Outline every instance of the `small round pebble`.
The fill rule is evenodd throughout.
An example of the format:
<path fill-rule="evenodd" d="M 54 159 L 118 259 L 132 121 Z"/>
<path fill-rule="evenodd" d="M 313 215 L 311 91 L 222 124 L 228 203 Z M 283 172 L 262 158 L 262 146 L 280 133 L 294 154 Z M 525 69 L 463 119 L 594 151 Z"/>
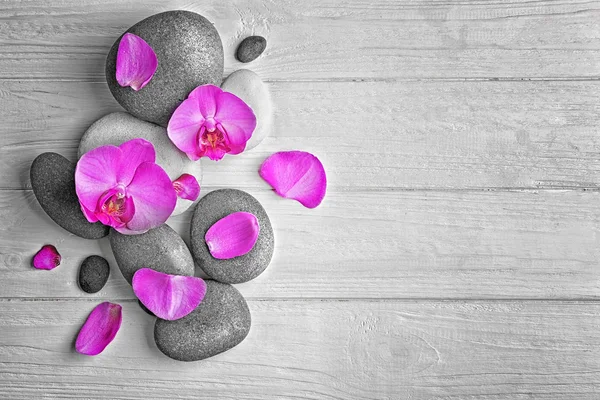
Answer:
<path fill-rule="evenodd" d="M 167 274 L 193 276 L 195 271 L 194 262 L 187 246 L 180 236 L 168 224 L 164 224 L 145 233 L 136 235 L 125 235 L 111 229 L 109 239 L 111 247 L 119 268 L 125 279 L 131 284 L 135 272 L 142 268 L 150 268 Z"/>
<path fill-rule="evenodd" d="M 220 36 L 213 24 L 206 18 L 196 13 L 182 10 L 176 10 L 156 14 L 140 21 L 126 31 L 140 37 L 150 45 L 156 54 L 158 61 L 158 66 L 154 75 L 147 85 L 137 92 L 129 87 L 121 87 L 116 80 L 116 58 L 121 37 L 118 38 L 110 50 L 106 62 L 106 77 L 109 88 L 116 100 L 129 112 L 138 118 L 161 125 L 166 126 L 173 112 L 192 90 L 203 84 L 219 85 L 222 81 L 224 64 L 223 48 Z"/>
<path fill-rule="evenodd" d="M 252 109 L 256 117 L 256 127 L 251 137 L 247 142 L 245 150 L 247 151 L 255 147 L 259 144 L 270 134 L 273 123 L 273 107 L 270 93 L 267 86 L 255 72 L 245 69 L 241 69 L 234 72 L 228 76 L 221 86 L 224 91 L 231 92 L 249 105 Z"/>
<path fill-rule="evenodd" d="M 80 267 L 78 280 L 80 288 L 87 293 L 95 293 L 101 290 L 104 286 L 109 278 L 110 268 L 108 261 L 102 257 L 97 255 L 93 255 L 86 258 L 82 263 Z"/>
<path fill-rule="evenodd" d="M 237 48 L 236 57 L 239 61 L 243 63 L 247 63 L 252 61 L 259 57 L 264 51 L 266 47 L 266 39 L 261 36 L 249 36 L 242 41 Z"/>
<path fill-rule="evenodd" d="M 66 230 L 80 237 L 87 239 L 99 239 L 108 235 L 109 227 L 104 225 L 99 222 L 93 223 L 88 222 L 82 212 L 75 189 L 74 173 L 75 175 L 75 164 L 57 153 L 47 152 L 36 157 L 31 166 L 30 173 L 31 185 L 35 196 L 43 209 L 53 221 Z"/>
<path fill-rule="evenodd" d="M 169 357 L 179 361 L 196 361 L 208 358 L 228 350 L 241 343 L 250 331 L 251 317 L 249 309 L 245 299 L 232 285 L 207 280 L 207 291 L 205 297 L 196 309 L 186 316 L 178 320 L 172 321 L 157 319 L 155 323 L 154 334 L 155 341 L 159 350 Z"/>
<path fill-rule="evenodd" d="M 244 191 L 233 189 L 222 189 L 211 192 L 202 198 L 196 207 L 192 216 L 190 241 L 192 254 L 199 267 L 214 280 L 227 283 L 243 283 L 255 278 L 265 270 L 271 261 L 274 250 L 274 233 L 268 215 L 258 200 Z M 212 256 L 205 241 L 205 235 L 208 229 L 217 221 L 232 213 L 241 211 L 252 213 L 258 220 L 260 227 L 260 232 L 254 247 L 245 255 L 229 259 L 217 259 Z"/>

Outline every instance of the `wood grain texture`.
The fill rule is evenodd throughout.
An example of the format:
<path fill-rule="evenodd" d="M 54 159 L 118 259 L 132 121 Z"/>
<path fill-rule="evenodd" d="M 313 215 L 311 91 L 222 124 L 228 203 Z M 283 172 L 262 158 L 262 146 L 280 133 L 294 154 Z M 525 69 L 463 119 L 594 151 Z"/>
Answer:
<path fill-rule="evenodd" d="M 600 309 L 599 303 L 510 302 L 324 302 L 314 301 L 249 301 L 253 322 L 249 336 L 235 349 L 202 362 L 188 363 L 175 362 L 162 355 L 156 347 L 152 336 L 154 319 L 146 314 L 133 302 L 123 303 L 124 323 L 114 342 L 99 357 L 85 357 L 74 352 L 73 343 L 80 326 L 95 305 L 95 301 L 0 301 L 0 329 L 0 397 L 14 400 L 48 397 L 131 399 L 319 399 L 439 400 L 478 399 L 484 400 L 561 399 L 596 400 L 600 389 Z"/>
<path fill-rule="evenodd" d="M 0 399 L 26 400 L 41 398 L 114 399 L 262 399 L 469 400 L 596 400 L 600 395 L 600 137 L 600 2 L 596 0 L 549 1 L 369 0 L 235 0 L 231 1 L 147 0 L 6 0 L 0 4 Z M 120 110 L 104 83 L 104 57 L 117 36 L 141 18 L 170 9 L 186 9 L 202 13 L 215 23 L 224 43 L 226 74 L 243 67 L 254 70 L 267 82 L 275 104 L 275 131 L 256 149 L 218 163 L 204 163 L 203 193 L 225 186 L 247 190 L 264 204 L 275 228 L 276 244 L 274 261 L 262 276 L 237 288 L 248 298 L 253 320 L 250 336 L 234 350 L 199 363 L 178 363 L 159 353 L 152 338 L 153 319 L 139 309 L 129 285 L 120 276 L 107 240 L 89 241 L 72 236 L 54 224 L 43 212 L 29 189 L 28 168 L 37 154 L 53 150 L 74 160 L 79 138 L 90 124 L 109 112 Z M 293 149 L 312 151 L 323 160 L 330 180 L 324 205 L 311 211 L 274 195 L 256 173 L 261 162 L 272 152 Z M 124 323 L 115 340 L 100 357 L 82 357 L 73 351 L 75 335 L 91 309 L 104 299 L 124 305 Z M 106 256 L 112 264 L 111 279 L 100 293 L 88 296 L 77 287 L 78 264 L 91 253 Z M 252 64 L 239 64 L 233 57 L 237 43 L 250 34 L 264 35 L 268 41 L 266 53 Z M 64 257 L 62 265 L 51 272 L 31 269 L 31 257 L 45 243 L 55 244 Z M 190 213 L 168 220 L 187 241 Z"/>
<path fill-rule="evenodd" d="M 276 243 L 275 256 L 269 268 L 255 280 L 238 286 L 244 295 L 253 298 L 493 298 L 597 299 L 600 287 L 600 220 L 599 193 L 564 191 L 516 192 L 368 192 L 330 193 L 320 207 L 309 212 L 297 203 L 280 198 L 269 192 L 254 193 L 269 213 L 275 231 Z M 81 292 L 76 283 L 79 264 L 89 254 L 102 254 L 115 266 L 108 240 L 90 241 L 72 236 L 54 224 L 43 212 L 30 191 L 0 191 L 0 213 L 3 223 L 1 227 L 0 297 L 90 297 Z M 63 265 L 51 272 L 34 270 L 30 265 L 31 258 L 41 245 L 48 242 L 56 245 L 64 258 Z M 133 292 L 114 267 L 108 284 L 96 297 L 133 299 Z M 169 223 L 187 239 L 189 235 L 190 213 L 170 219 Z"/>
<path fill-rule="evenodd" d="M 256 174 L 261 162 L 272 153 L 280 150 L 301 149 L 317 154 L 323 161 L 328 172 L 329 190 L 449 189 L 484 188 L 598 188 L 600 177 L 600 82 L 323 82 L 273 82 L 269 84 L 276 108 L 274 132 L 258 147 L 239 156 L 227 157 L 219 163 L 204 161 L 203 188 L 232 187 L 268 191 L 268 185 Z M 28 170 L 35 156 L 45 151 L 54 151 L 75 160 L 79 139 L 87 127 L 100 117 L 112 111 L 122 110 L 111 96 L 105 83 L 67 82 L 0 82 L 0 103 L 4 105 L 3 117 L 0 121 L 0 188 L 29 188 Z"/>
<path fill-rule="evenodd" d="M 91 0 L 65 0 L 61 1 L 31 0 L 24 2 L 8 2 L 0 10 L 0 78 L 19 79 L 37 78 L 104 80 L 104 60 L 110 45 L 127 28 L 146 16 L 172 9 L 188 9 L 206 15 L 218 29 L 224 45 L 228 72 L 240 67 L 233 57 L 237 44 L 248 34 L 262 34 L 268 39 L 266 54 L 250 66 L 267 79 L 289 80 L 340 79 L 383 79 L 546 78 L 557 79 L 573 77 L 595 80 L 600 74 L 600 48 L 599 1 L 494 1 L 493 2 L 416 0 L 378 0 L 366 1 L 324 0 L 290 1 L 246 0 L 201 2 L 152 0 L 107 1 Z"/>

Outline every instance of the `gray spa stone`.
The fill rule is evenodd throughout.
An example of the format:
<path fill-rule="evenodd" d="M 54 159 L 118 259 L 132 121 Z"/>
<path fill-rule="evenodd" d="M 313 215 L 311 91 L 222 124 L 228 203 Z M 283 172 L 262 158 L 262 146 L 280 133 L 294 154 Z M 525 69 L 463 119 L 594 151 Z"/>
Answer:
<path fill-rule="evenodd" d="M 262 54 L 266 47 L 266 39 L 261 36 L 249 36 L 242 41 L 237 48 L 236 57 L 240 62 L 245 63 L 251 62 L 257 58 Z"/>
<path fill-rule="evenodd" d="M 78 278 L 79 285 L 82 290 L 88 293 L 95 293 L 101 290 L 108 280 L 110 272 L 110 267 L 108 261 L 102 257 L 97 255 L 93 255 L 86 258 L 82 263 L 80 267 Z"/>
<path fill-rule="evenodd" d="M 137 92 L 129 87 L 121 87 L 116 80 L 116 58 L 121 36 L 117 39 L 108 54 L 106 62 L 106 77 L 109 88 L 116 100 L 135 117 L 161 125 L 166 126 L 174 110 L 195 87 L 205 84 L 219 85 L 222 79 L 224 62 L 222 42 L 216 29 L 211 22 L 201 15 L 188 11 L 178 10 L 164 12 L 148 17 L 131 27 L 126 31 L 142 38 L 153 48 L 158 60 L 158 67 L 153 77 L 147 85 Z"/>
<path fill-rule="evenodd" d="M 54 222 L 68 231 L 80 237 L 88 239 L 100 239 L 108 234 L 110 228 L 98 222 L 90 224 L 83 214 L 76 194 L 74 176 L 76 166 L 60 154 L 47 152 L 40 155 L 33 161 L 30 171 L 30 178 L 33 192 L 42 208 Z"/>
<path fill-rule="evenodd" d="M 274 233 L 268 215 L 260 203 L 251 195 L 240 190 L 232 189 L 221 189 L 209 193 L 200 200 L 192 216 L 190 244 L 193 257 L 199 267 L 214 280 L 229 283 L 239 283 L 246 282 L 260 275 L 268 266 L 272 258 L 274 250 Z M 260 232 L 257 240 L 251 251 L 244 255 L 230 259 L 217 259 L 212 256 L 205 241 L 205 234 L 212 225 L 222 218 L 232 213 L 242 211 L 254 214 L 258 220 L 260 227 Z"/>
<path fill-rule="evenodd" d="M 234 72 L 228 76 L 222 85 L 222 89 L 234 94 L 246 102 L 252 109 L 256 117 L 257 123 L 256 127 L 246 146 L 246 150 L 250 150 L 259 144 L 270 134 L 273 123 L 273 107 L 270 93 L 268 87 L 260 78 L 257 74 L 249 70 L 243 69 Z"/>
<path fill-rule="evenodd" d="M 185 317 L 175 321 L 157 319 L 155 323 L 154 334 L 155 341 L 159 350 L 169 357 L 181 361 L 196 361 L 208 358 L 228 350 L 241 343 L 250 331 L 251 317 L 247 303 L 241 294 L 232 285 L 207 280 L 207 291 L 203 300 L 197 308 Z"/>
<path fill-rule="evenodd" d="M 89 127 L 81 139 L 78 151 L 78 157 L 95 148 L 104 145 L 113 145 L 117 146 L 127 141 L 137 138 L 142 138 L 151 142 L 155 146 L 157 164 L 161 166 L 173 181 L 185 173 L 195 176 L 200 185 L 202 178 L 201 163 L 192 161 L 182 152 L 173 145 L 168 136 L 165 128 L 139 119 L 125 112 L 115 112 L 102 117 Z M 180 214 L 196 203 L 189 200 L 178 198 L 177 203 L 172 215 Z"/>
<path fill-rule="evenodd" d="M 112 250 L 120 270 L 126 280 L 131 284 L 134 273 L 141 268 L 148 268 L 168 274 L 193 276 L 195 271 L 193 259 L 185 243 L 179 235 L 166 224 L 160 226 L 145 233 L 136 235 L 123 235 L 111 228 L 109 239 Z"/>

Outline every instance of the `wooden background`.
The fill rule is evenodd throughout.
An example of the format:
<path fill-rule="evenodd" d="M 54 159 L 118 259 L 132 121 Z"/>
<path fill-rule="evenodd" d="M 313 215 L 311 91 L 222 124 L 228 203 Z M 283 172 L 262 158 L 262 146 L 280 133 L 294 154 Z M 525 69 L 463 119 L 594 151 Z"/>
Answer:
<path fill-rule="evenodd" d="M 233 1 L 97 0 L 2 0 L 0 12 L 0 398 L 211 399 L 592 399 L 600 398 L 600 4 L 599 0 L 514 1 L 442 0 L 237 0 Z M 85 241 L 58 228 L 41 210 L 30 189 L 28 169 L 35 156 L 50 150 L 74 159 L 79 138 L 87 127 L 104 114 L 120 109 L 104 82 L 104 58 L 112 42 L 129 26 L 150 14 L 171 9 L 197 10 L 214 22 L 224 41 L 226 74 L 242 67 L 233 57 L 237 44 L 248 34 L 263 34 L 269 42 L 264 56 L 246 66 L 259 74 L 271 89 L 276 109 L 274 133 L 254 150 L 218 163 L 204 162 L 203 194 L 221 187 L 246 189 L 264 204 L 276 229 L 276 252 L 272 264 L 262 276 L 237 288 L 247 297 L 254 321 L 249 337 L 235 349 L 200 363 L 179 363 L 160 354 L 152 339 L 153 319 L 139 309 L 131 289 L 118 272 L 107 241 Z M 330 182 L 325 202 L 314 211 L 275 196 L 256 173 L 261 162 L 273 152 L 292 149 L 312 151 L 324 161 Z M 73 349 L 74 338 L 91 309 L 102 300 L 118 301 L 124 308 L 124 323 L 116 339 L 100 357 L 79 356 Z M 91 296 L 79 290 L 76 280 L 79 263 L 89 254 L 102 254 L 112 262 L 112 275 L 103 291 Z M 65 257 L 62 265 L 52 272 L 31 269 L 31 256 L 45 243 L 54 243 Z M 187 238 L 190 213 L 169 222 Z"/>

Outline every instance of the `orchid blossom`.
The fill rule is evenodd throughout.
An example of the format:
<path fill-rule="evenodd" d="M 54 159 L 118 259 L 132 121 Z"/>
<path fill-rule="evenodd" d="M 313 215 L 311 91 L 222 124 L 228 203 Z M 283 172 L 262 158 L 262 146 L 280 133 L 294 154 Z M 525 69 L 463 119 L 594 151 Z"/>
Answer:
<path fill-rule="evenodd" d="M 243 152 L 256 126 L 256 118 L 251 108 L 240 98 L 213 85 L 202 85 L 193 90 L 174 112 L 168 124 L 167 133 L 172 142 L 192 160 L 197 160 L 204 156 L 216 161 L 223 158 L 226 153 L 234 155 Z"/>
<path fill-rule="evenodd" d="M 83 212 L 90 223 L 99 221 L 123 234 L 141 234 L 164 223 L 171 214 L 176 204 L 177 196 L 170 179 L 166 172 L 155 163 L 155 150 L 151 143 L 143 139 L 133 139 L 118 146 L 109 145 L 99 147 L 84 154 L 77 164 L 75 175 L 76 192 Z"/>

